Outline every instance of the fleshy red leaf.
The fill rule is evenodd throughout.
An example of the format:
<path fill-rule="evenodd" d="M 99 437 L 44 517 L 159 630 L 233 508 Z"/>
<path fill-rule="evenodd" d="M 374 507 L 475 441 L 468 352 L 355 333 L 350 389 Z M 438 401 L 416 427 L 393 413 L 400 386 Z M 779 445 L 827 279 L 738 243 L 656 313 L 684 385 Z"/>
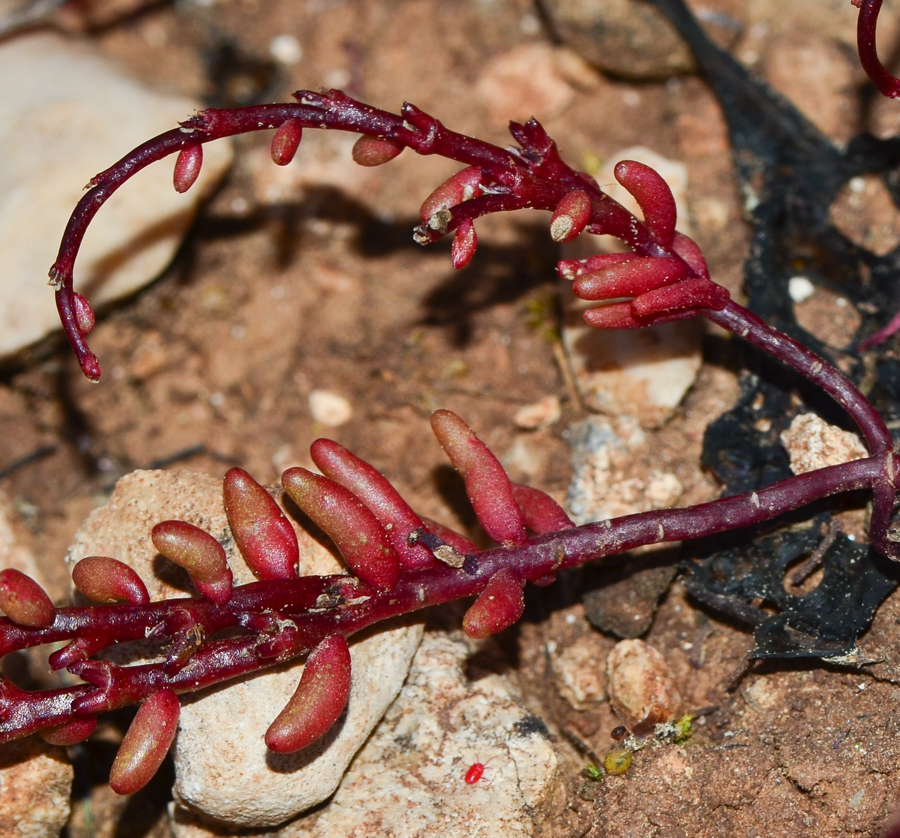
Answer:
<path fill-rule="evenodd" d="M 583 274 L 575 279 L 573 285 L 573 293 L 581 299 L 590 300 L 600 300 L 635 296 L 673 283 L 683 278 L 687 272 L 686 264 L 680 259 L 668 257 L 636 257 L 630 260 L 612 264 L 600 269 Z"/>
<path fill-rule="evenodd" d="M 526 525 L 531 531 L 538 535 L 570 528 L 576 526 L 560 505 L 546 493 L 530 486 L 513 483 L 512 487 L 513 495 L 523 514 Z"/>
<path fill-rule="evenodd" d="M 348 565 L 361 580 L 381 590 L 391 590 L 399 579 L 399 561 L 376 517 L 356 496 L 342 486 L 327 478 L 296 466 L 284 472 L 282 482 L 286 491 L 304 512 L 332 539 Z"/>
<path fill-rule="evenodd" d="M 93 601 L 107 604 L 122 601 L 137 605 L 145 604 L 150 601 L 149 594 L 145 585 L 136 571 L 124 563 L 113 558 L 100 556 L 92 556 L 79 560 L 72 570 L 72 582 L 80 592 Z"/>
<path fill-rule="evenodd" d="M 504 567 L 491 577 L 484 589 L 467 611 L 463 620 L 463 629 L 466 635 L 474 639 L 482 639 L 505 629 L 520 619 L 524 610 L 524 589 L 525 581 L 519 573 L 512 568 Z"/>
<path fill-rule="evenodd" d="M 432 429 L 451 462 L 464 479 L 468 496 L 480 523 L 491 538 L 503 545 L 516 545 L 524 543 L 527 538 L 523 516 L 513 496 L 511 483 L 502 466 L 490 450 L 465 423 L 460 417 L 448 410 L 438 410 L 433 413 L 431 419 Z"/>
<path fill-rule="evenodd" d="M 302 122 L 295 118 L 287 120 L 279 126 L 273 138 L 271 146 L 271 156 L 274 163 L 280 166 L 288 165 L 293 159 L 298 149 L 302 139 L 303 129 Z"/>
<path fill-rule="evenodd" d="M 242 469 L 232 468 L 226 474 L 223 485 L 223 496 L 226 513 L 232 533 L 239 548 L 247 563 L 259 579 L 290 578 L 296 576 L 299 558 L 299 546 L 293 527 L 269 492 Z"/>
<path fill-rule="evenodd" d="M 614 170 L 614 174 L 619 183 L 631 193 L 639 205 L 645 221 L 657 243 L 664 247 L 670 247 L 673 240 L 677 218 L 677 208 L 671 189 L 659 173 L 645 164 L 630 159 L 618 163 Z"/>
<path fill-rule="evenodd" d="M 352 152 L 352 159 L 359 165 L 370 167 L 382 165 L 396 158 L 406 147 L 400 143 L 389 138 L 383 138 L 366 135 L 362 135 L 355 143 Z"/>
<path fill-rule="evenodd" d="M 167 689 L 153 694 L 141 704 L 121 744 L 111 768 L 109 782 L 115 792 L 121 795 L 134 793 L 147 784 L 162 764 L 175 738 L 180 710 L 180 703 L 174 691 Z"/>
<path fill-rule="evenodd" d="M 25 574 L 15 569 L 0 570 L 0 607 L 10 620 L 20 625 L 32 628 L 48 627 L 53 623 L 56 612 L 50 597 L 38 583 Z"/>
<path fill-rule="evenodd" d="M 550 227 L 550 235 L 554 242 L 561 243 L 567 242 L 577 237 L 585 228 L 590 220 L 592 207 L 590 197 L 584 190 L 575 190 L 566 194 L 557 206 L 551 218 Z"/>
<path fill-rule="evenodd" d="M 335 634 L 327 637 L 316 646 L 308 656 L 297 690 L 283 710 L 270 726 L 265 735 L 265 742 L 268 748 L 277 753 L 288 753 L 307 747 L 328 732 L 341 716 L 348 702 L 351 683 L 351 658 L 347 642 L 343 635 Z"/>
<path fill-rule="evenodd" d="M 163 556 L 187 570 L 199 592 L 218 604 L 224 604 L 231 598 L 233 578 L 224 549 L 214 537 L 197 527 L 186 522 L 170 520 L 159 523 L 152 530 L 151 537 L 155 547 Z"/>
<path fill-rule="evenodd" d="M 435 562 L 429 552 L 420 545 L 408 545 L 409 534 L 423 526 L 423 521 L 406 502 L 390 482 L 372 466 L 332 440 L 318 439 L 310 446 L 310 453 L 313 461 L 324 475 L 353 493 L 373 514 L 385 532 L 403 567 L 408 568 L 432 566 Z"/>
<path fill-rule="evenodd" d="M 176 159 L 173 176 L 174 189 L 180 193 L 186 192 L 196 181 L 201 171 L 203 156 L 203 148 L 201 144 L 187 146 L 180 151 Z"/>

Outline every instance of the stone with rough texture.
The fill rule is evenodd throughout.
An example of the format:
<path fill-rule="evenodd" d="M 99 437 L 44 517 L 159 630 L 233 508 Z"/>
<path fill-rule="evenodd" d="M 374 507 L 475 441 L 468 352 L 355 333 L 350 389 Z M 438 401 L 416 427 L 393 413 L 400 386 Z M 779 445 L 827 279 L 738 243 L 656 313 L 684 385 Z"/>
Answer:
<path fill-rule="evenodd" d="M 0 838 L 56 838 L 69 819 L 71 790 L 74 772 L 63 748 L 50 745 L 36 737 L 0 744 Z"/>
<path fill-rule="evenodd" d="M 407 684 L 363 749 L 328 806 L 266 835 L 270 838 L 331 838 L 335 836 L 390 836 L 405 838 L 433 835 L 443 838 L 525 838 L 533 835 L 560 791 L 556 756 L 541 722 L 526 711 L 512 684 L 501 675 L 480 673 L 478 678 L 467 677 L 467 660 L 476 646 L 459 634 L 427 634 L 415 657 Z M 177 838 L 211 838 L 216 834 L 182 813 L 176 816 Z M 485 764 L 483 779 L 467 785 L 464 775 L 476 761 Z"/>
<path fill-rule="evenodd" d="M 69 817 L 71 789 L 74 773 L 64 748 L 51 746 L 35 736 L 26 739 L 0 744 L 0 838 L 50 838 L 59 834 Z M 11 504 L 5 494 L 0 493 L 0 569 L 15 569 L 25 573 L 40 582 L 42 578 L 33 555 L 18 532 L 19 524 Z"/>
<path fill-rule="evenodd" d="M 621 640 L 607 657 L 607 689 L 611 703 L 617 714 L 631 730 L 643 723 L 655 724 L 671 721 L 683 713 L 684 703 L 667 662 L 660 652 L 640 639 Z"/>
<path fill-rule="evenodd" d="M 781 441 L 789 455 L 792 471 L 798 475 L 826 467 L 866 457 L 868 452 L 858 435 L 829 424 L 815 414 L 807 413 L 796 416 L 789 428 L 781 434 Z"/>
<path fill-rule="evenodd" d="M 67 220 L 89 179 L 139 144 L 191 116 L 200 105 L 188 99 L 157 93 L 130 79 L 89 46 L 49 33 L 19 36 L 0 43 L 0 78 L 16 80 L 0 89 L 0 235 L 0 282 L 5 303 L 0 314 L 0 357 L 8 356 L 59 328 L 54 298 L 46 280 Z M 202 197 L 211 190 L 231 161 L 231 150 L 227 142 L 206 145 L 200 179 L 185 196 L 177 194 L 172 185 L 172 163 L 155 164 L 140 172 L 103 207 L 92 224 L 76 266 L 76 286 L 97 306 L 128 295 L 158 276 L 172 258 Z"/>
<path fill-rule="evenodd" d="M 693 57 L 662 12 L 639 0 L 548 0 L 544 6 L 554 28 L 564 41 L 590 62 L 606 72 L 632 79 L 656 79 L 690 71 L 694 66 Z"/>
<path fill-rule="evenodd" d="M 350 762 L 401 687 L 422 632 L 421 625 L 395 625 L 391 630 L 370 632 L 351 644 L 353 671 L 349 709 L 337 726 L 321 741 L 296 754 L 274 755 L 264 747 L 264 732 L 294 692 L 303 666 L 296 664 L 184 698 L 178 736 L 173 750 L 176 771 L 175 800 L 219 821 L 242 827 L 274 826 L 331 796 Z M 68 557 L 70 563 L 91 554 L 111 555 L 133 566 L 143 578 L 153 599 L 183 595 L 191 586 L 185 574 L 158 556 L 148 536 L 154 523 L 173 518 L 199 525 L 224 544 L 237 585 L 255 580 L 231 539 L 221 499 L 221 482 L 213 477 L 185 472 L 138 471 L 121 479 L 107 505 L 93 512 L 76 535 Z M 335 574 L 343 569 L 338 560 L 295 524 L 301 547 L 300 574 Z"/>

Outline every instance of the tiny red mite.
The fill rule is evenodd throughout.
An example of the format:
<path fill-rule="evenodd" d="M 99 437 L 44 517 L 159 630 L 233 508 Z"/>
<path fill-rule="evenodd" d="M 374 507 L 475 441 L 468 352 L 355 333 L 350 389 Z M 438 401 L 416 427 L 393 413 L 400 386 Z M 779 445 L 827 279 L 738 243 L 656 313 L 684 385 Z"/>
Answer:
<path fill-rule="evenodd" d="M 485 768 L 485 764 L 481 763 L 475 763 L 470 766 L 465 775 L 465 782 L 468 784 L 474 784 L 478 782 L 483 775 Z"/>
<path fill-rule="evenodd" d="M 481 779 L 484 773 L 486 765 L 500 755 L 496 755 L 488 759 L 486 763 L 477 762 L 471 765 L 466 772 L 464 780 L 467 784 L 474 785 Z"/>

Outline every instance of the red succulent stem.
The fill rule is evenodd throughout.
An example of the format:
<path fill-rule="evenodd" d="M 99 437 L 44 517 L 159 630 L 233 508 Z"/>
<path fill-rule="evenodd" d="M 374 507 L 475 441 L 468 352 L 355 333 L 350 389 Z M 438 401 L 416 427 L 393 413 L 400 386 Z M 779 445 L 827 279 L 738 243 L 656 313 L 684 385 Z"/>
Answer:
<path fill-rule="evenodd" d="M 185 693 L 301 657 L 331 634 L 351 635 L 383 620 L 482 592 L 496 573 L 512 568 L 523 579 L 535 582 L 564 569 L 649 544 L 687 540 L 761 523 L 823 497 L 875 485 L 896 467 L 896 455 L 869 457 L 801 475 L 752 492 L 691 507 L 640 513 L 545 534 L 518 546 L 497 547 L 468 555 L 461 569 L 442 564 L 403 572 L 392 591 L 379 591 L 345 575 L 260 581 L 236 588 L 230 601 L 222 606 L 205 599 L 174 599 L 145 606 L 127 605 L 58 609 L 52 627 L 30 629 L 0 619 L 0 647 L 3 653 L 55 641 L 87 637 L 112 645 L 151 636 L 163 642 L 193 629 L 200 639 L 197 647 L 175 671 L 166 661 L 122 668 L 107 661 L 69 662 L 68 669 L 90 683 L 54 691 L 26 692 L 6 681 L 0 682 L 0 742 L 139 701 L 162 689 Z M 231 626 L 245 629 L 245 634 L 209 642 L 202 639 Z"/>
<path fill-rule="evenodd" d="M 807 379 L 827 393 L 844 408 L 857 424 L 873 454 L 883 453 L 892 450 L 891 434 L 883 420 L 874 407 L 846 376 L 824 359 L 783 333 L 767 324 L 756 315 L 733 301 L 729 301 L 721 310 L 704 309 L 701 313 L 708 319 L 790 366 Z"/>
<path fill-rule="evenodd" d="M 889 73 L 884 67 L 878 58 L 876 41 L 877 21 L 882 5 L 882 0 L 852 0 L 860 8 L 857 24 L 857 44 L 860 61 L 865 71 L 881 93 L 890 98 L 900 98 L 900 80 Z"/>

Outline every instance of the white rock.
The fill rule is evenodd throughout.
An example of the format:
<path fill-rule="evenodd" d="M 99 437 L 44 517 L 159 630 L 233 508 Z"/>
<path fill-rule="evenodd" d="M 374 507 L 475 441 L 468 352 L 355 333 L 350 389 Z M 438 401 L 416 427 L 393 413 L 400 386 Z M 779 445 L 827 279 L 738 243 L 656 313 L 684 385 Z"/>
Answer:
<path fill-rule="evenodd" d="M 322 838 L 389 835 L 400 838 L 434 835 L 443 838 L 525 838 L 534 834 L 558 791 L 557 758 L 537 719 L 529 715 L 509 682 L 498 674 L 489 674 L 470 682 L 463 669 L 473 647 L 460 636 L 427 634 L 413 662 L 407 684 L 353 764 L 333 799 L 322 809 L 268 834 L 269 838 Z M 183 812 L 175 815 L 176 838 L 211 838 L 216 834 Z M 486 764 L 482 780 L 472 785 L 465 783 L 466 770 L 475 762 Z"/>
<path fill-rule="evenodd" d="M 21 838 L 55 838 L 69 818 L 71 789 L 74 773 L 64 748 L 52 746 L 33 736 L 26 739 L 0 744 L 0 835 Z M 19 536 L 15 513 L 5 493 L 0 493 L 0 569 L 12 568 L 25 573 L 42 583 L 40 570 L 30 550 Z"/>
<path fill-rule="evenodd" d="M 601 330 L 584 325 L 582 312 L 595 304 L 577 300 L 567 286 L 564 290 L 563 343 L 576 385 L 587 407 L 606 414 L 636 416 L 643 427 L 656 428 L 666 422 L 692 385 L 702 364 L 701 345 L 703 326 L 693 320 L 673 322 L 637 330 Z M 613 169 L 620 160 L 631 159 L 650 165 L 660 173 L 672 189 L 678 211 L 678 230 L 690 235 L 686 203 L 687 173 L 685 166 L 642 147 L 631 147 L 611 156 L 594 175 L 607 193 L 641 218 L 640 210 L 631 195 L 615 181 Z M 583 258 L 593 253 L 624 250 L 622 244 L 611 237 L 583 235 L 565 249 L 565 258 Z"/>
<path fill-rule="evenodd" d="M 514 415 L 514 422 L 517 427 L 526 430 L 534 430 L 547 427 L 558 421 L 561 416 L 561 406 L 559 398 L 552 394 L 533 403 L 521 407 Z"/>
<path fill-rule="evenodd" d="M 294 755 L 277 756 L 265 749 L 264 732 L 294 692 L 303 664 L 249 678 L 196 697 L 185 697 L 174 752 L 176 773 L 175 800 L 220 821 L 243 827 L 271 826 L 291 818 L 332 794 L 355 754 L 400 689 L 421 636 L 421 625 L 396 625 L 388 631 L 369 632 L 351 645 L 353 677 L 348 713 L 324 741 Z M 70 562 L 91 554 L 110 555 L 128 563 L 140 573 L 154 599 L 179 594 L 179 573 L 163 580 L 158 573 L 167 564 L 158 557 L 148 535 L 153 524 L 172 517 L 199 525 L 224 543 L 237 585 L 254 580 L 230 537 L 221 498 L 221 482 L 209 476 L 178 472 L 144 471 L 122 477 L 107 505 L 95 511 L 79 529 L 69 553 Z M 300 572 L 305 575 L 335 573 L 342 569 L 337 559 L 295 525 L 301 545 Z"/>
<path fill-rule="evenodd" d="M 90 46 L 44 32 L 13 38 L 0 42 L 0 78 L 16 81 L 0 86 L 0 288 L 5 303 L 0 312 L 0 358 L 40 339 L 59 326 L 53 293 L 46 279 L 68 218 L 89 179 L 141 143 L 192 115 L 200 106 L 193 100 L 157 93 L 124 76 L 119 68 L 101 57 Z M 93 304 L 102 304 L 129 294 L 158 276 L 173 256 L 200 201 L 225 171 L 232 157 L 229 143 L 207 144 L 200 179 L 185 196 L 176 193 L 171 183 L 174 159 L 149 166 L 124 185 L 99 212 L 89 230 L 76 266 L 76 288 L 86 293 Z"/>
<path fill-rule="evenodd" d="M 572 519 L 580 524 L 654 509 L 669 508 L 677 503 L 683 492 L 682 484 L 674 473 L 660 471 L 648 445 L 646 436 L 634 418 L 624 416 L 611 419 L 600 416 L 593 416 L 572 426 L 566 434 L 571 453 L 572 477 L 567 494 L 567 508 Z"/>
<path fill-rule="evenodd" d="M 344 424 L 352 418 L 353 412 L 352 406 L 348 399 L 341 395 L 332 391 L 318 389 L 313 391 L 309 394 L 308 401 L 311 417 L 317 422 L 329 427 L 337 427 Z"/>
<path fill-rule="evenodd" d="M 858 435 L 829 424 L 814 413 L 800 414 L 793 420 L 790 427 L 781 434 L 781 442 L 789 454 L 792 472 L 797 475 L 829 466 L 867 457 L 868 452 Z"/>

